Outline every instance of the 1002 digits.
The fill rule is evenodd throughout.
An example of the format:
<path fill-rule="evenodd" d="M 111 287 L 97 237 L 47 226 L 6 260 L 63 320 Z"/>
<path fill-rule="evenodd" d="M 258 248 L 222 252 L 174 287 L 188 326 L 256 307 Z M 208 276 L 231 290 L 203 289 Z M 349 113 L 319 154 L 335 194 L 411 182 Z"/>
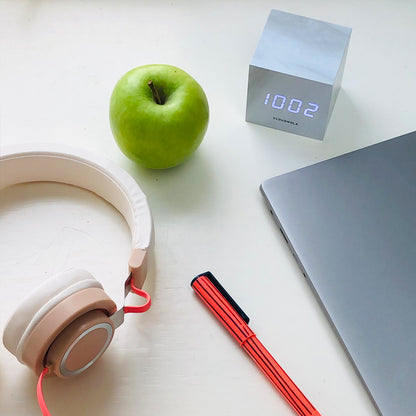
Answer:
<path fill-rule="evenodd" d="M 271 102 L 271 106 L 276 109 L 280 110 L 284 109 L 287 102 L 288 101 L 286 96 L 278 94 L 274 95 L 272 100 L 271 97 L 272 97 L 271 93 L 267 93 L 265 99 L 264 104 L 267 105 Z M 286 108 L 289 112 L 297 114 L 301 112 L 304 104 L 302 100 L 295 98 L 291 98 Z M 315 103 L 308 102 L 308 107 L 303 110 L 303 115 L 310 118 L 314 118 L 315 113 L 319 110 L 319 105 Z"/>

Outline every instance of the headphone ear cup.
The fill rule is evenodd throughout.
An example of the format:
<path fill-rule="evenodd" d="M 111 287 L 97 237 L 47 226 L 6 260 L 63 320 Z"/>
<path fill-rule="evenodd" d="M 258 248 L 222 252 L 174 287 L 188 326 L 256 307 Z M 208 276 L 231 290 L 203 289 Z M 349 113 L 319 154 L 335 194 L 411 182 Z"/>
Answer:
<path fill-rule="evenodd" d="M 73 293 L 81 288 L 94 287 L 102 287 L 100 284 L 91 274 L 84 270 L 74 269 L 59 273 L 49 278 L 36 288 L 23 300 L 9 319 L 3 334 L 3 342 L 6 348 L 21 361 L 19 350 L 19 346 L 24 342 L 25 335 L 38 321 L 46 313 L 61 300 Z"/>
<path fill-rule="evenodd" d="M 101 285 L 91 274 L 84 270 L 70 270 L 54 276 L 46 281 L 24 300 L 11 317 L 4 332 L 3 339 L 4 345 L 21 362 L 27 365 L 39 374 L 44 366 L 44 358 L 49 347 L 59 333 L 69 324 L 83 314 L 94 309 L 103 309 L 109 316 L 116 311 L 116 304 L 106 295 Z"/>
<path fill-rule="evenodd" d="M 47 353 L 45 361 L 48 368 L 59 377 L 65 378 L 77 375 L 88 368 L 97 361 L 107 348 L 111 341 L 114 333 L 114 325 L 110 318 L 102 311 L 98 310 L 93 310 L 85 314 L 78 318 L 64 329 L 58 336 L 52 344 Z"/>

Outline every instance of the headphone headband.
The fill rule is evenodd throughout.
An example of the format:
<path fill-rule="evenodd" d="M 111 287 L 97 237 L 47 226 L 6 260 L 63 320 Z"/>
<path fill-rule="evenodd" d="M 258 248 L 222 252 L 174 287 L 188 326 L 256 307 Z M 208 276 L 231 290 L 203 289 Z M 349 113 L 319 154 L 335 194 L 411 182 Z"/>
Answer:
<path fill-rule="evenodd" d="M 152 235 L 152 219 L 146 197 L 134 179 L 125 171 L 111 162 L 86 151 L 62 146 L 57 147 L 50 145 L 21 145 L 2 148 L 0 158 L 0 190 L 11 185 L 30 182 L 57 182 L 72 185 L 89 190 L 104 199 L 116 208 L 123 216 L 129 225 L 132 236 L 132 249 L 140 249 L 145 250 L 150 246 Z"/>

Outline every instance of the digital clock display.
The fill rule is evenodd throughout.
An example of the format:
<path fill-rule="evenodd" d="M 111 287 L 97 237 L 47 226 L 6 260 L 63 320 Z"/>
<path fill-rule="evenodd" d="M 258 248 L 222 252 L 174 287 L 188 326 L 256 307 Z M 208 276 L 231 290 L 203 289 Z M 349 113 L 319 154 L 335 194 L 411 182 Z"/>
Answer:
<path fill-rule="evenodd" d="M 249 73 L 249 81 L 246 120 L 277 129 L 319 139 L 323 139 L 330 110 L 332 87 L 303 79 L 252 67 Z"/>
<path fill-rule="evenodd" d="M 264 105 L 271 105 L 271 107 L 277 110 L 285 110 L 291 113 L 298 114 L 303 114 L 305 117 L 314 118 L 315 114 L 319 109 L 319 105 L 315 103 L 311 102 L 304 102 L 303 100 L 296 98 L 288 97 L 284 95 L 278 94 L 267 93 L 265 98 Z"/>

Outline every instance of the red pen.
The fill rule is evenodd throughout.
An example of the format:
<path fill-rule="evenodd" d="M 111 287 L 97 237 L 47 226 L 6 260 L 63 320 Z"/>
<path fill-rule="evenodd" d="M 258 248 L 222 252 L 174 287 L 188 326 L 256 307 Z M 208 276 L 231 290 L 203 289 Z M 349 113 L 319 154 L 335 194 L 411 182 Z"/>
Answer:
<path fill-rule="evenodd" d="M 309 401 L 258 339 L 248 325 L 249 319 L 238 305 L 210 272 L 206 272 L 195 277 L 191 282 L 191 286 L 204 303 L 227 329 L 234 338 L 253 360 L 274 386 L 282 395 L 292 407 L 298 416 L 321 416 L 320 414 Z"/>

